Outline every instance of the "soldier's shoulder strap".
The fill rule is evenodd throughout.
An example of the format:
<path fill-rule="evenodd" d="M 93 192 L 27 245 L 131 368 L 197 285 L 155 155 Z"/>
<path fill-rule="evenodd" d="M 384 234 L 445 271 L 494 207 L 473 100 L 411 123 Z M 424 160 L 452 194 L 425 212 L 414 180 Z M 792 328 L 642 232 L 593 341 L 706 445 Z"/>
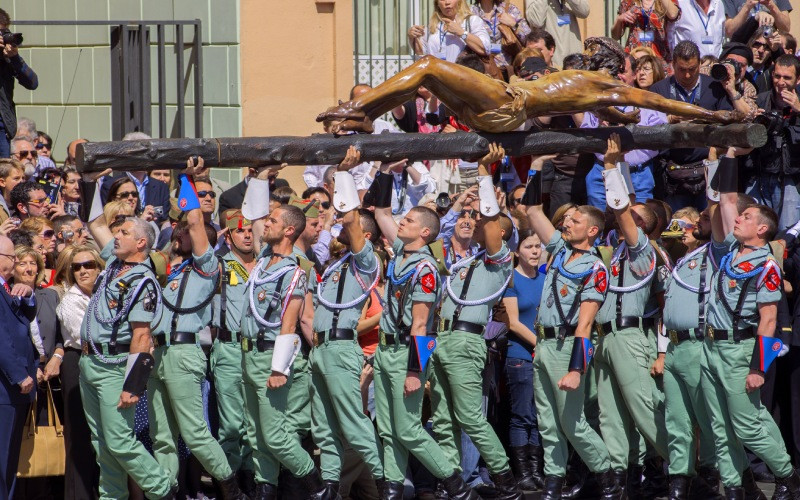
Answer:
<path fill-rule="evenodd" d="M 604 245 L 602 246 L 597 246 L 596 248 L 598 252 L 603 263 L 607 269 L 611 269 L 611 262 L 613 255 L 614 249 L 610 246 Z"/>
<path fill-rule="evenodd" d="M 784 257 L 786 248 L 783 242 L 779 241 L 769 241 L 769 247 L 772 255 L 776 261 L 782 272 L 784 271 Z"/>
<path fill-rule="evenodd" d="M 158 281 L 162 288 L 167 285 L 168 267 L 168 258 L 166 254 L 158 250 L 150 251 L 149 257 L 150 261 L 150 266 Z"/>

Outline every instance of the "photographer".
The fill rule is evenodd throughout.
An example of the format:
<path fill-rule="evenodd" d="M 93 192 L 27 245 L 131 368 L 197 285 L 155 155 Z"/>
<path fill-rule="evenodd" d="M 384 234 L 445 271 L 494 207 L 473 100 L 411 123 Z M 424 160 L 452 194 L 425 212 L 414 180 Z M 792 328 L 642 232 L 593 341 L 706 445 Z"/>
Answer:
<path fill-rule="evenodd" d="M 746 193 L 752 196 L 759 202 L 772 208 L 779 215 L 779 230 L 782 231 L 794 224 L 800 217 L 800 195 L 796 184 L 800 181 L 800 102 L 796 88 L 800 71 L 800 61 L 792 55 L 781 55 L 776 60 L 772 71 L 773 89 L 757 95 L 757 106 L 765 112 L 755 120 L 766 125 L 768 130 L 768 141 L 764 146 L 753 151 L 745 164 L 752 175 L 747 183 Z"/>
<path fill-rule="evenodd" d="M 710 75 L 723 85 L 733 105 L 734 109 L 744 114 L 746 121 L 752 121 L 758 110 L 755 101 L 757 93 L 754 85 L 745 78 L 748 67 L 753 64 L 753 51 L 746 44 L 731 42 L 724 46 L 723 51 L 720 56 L 720 63 L 711 66 Z"/>
<path fill-rule="evenodd" d="M 34 71 L 29 67 L 18 53 L 18 46 L 22 41 L 22 34 L 12 33 L 7 29 L 12 22 L 6 10 L 0 9 L 0 47 L 3 56 L 0 60 L 0 157 L 6 158 L 10 156 L 10 140 L 15 136 L 17 125 L 15 106 L 13 99 L 14 87 L 14 78 L 26 89 L 35 90 L 38 86 L 38 78 Z"/>

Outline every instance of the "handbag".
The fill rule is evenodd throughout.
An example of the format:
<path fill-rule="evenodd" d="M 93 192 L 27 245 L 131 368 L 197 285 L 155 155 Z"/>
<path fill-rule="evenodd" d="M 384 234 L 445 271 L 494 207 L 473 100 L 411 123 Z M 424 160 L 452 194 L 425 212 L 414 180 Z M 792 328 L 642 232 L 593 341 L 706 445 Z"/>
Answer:
<path fill-rule="evenodd" d="M 705 172 L 705 168 L 702 161 L 681 165 L 668 161 L 665 166 L 664 174 L 665 186 L 668 195 L 681 194 L 696 195 L 706 190 Z"/>
<path fill-rule="evenodd" d="M 55 409 L 51 386 L 48 381 L 47 388 L 47 398 L 48 426 L 40 426 L 36 424 L 36 414 L 37 402 L 32 403 L 30 411 L 23 435 L 19 458 L 17 477 L 26 478 L 64 475 L 65 471 L 65 446 L 63 426 Z"/>

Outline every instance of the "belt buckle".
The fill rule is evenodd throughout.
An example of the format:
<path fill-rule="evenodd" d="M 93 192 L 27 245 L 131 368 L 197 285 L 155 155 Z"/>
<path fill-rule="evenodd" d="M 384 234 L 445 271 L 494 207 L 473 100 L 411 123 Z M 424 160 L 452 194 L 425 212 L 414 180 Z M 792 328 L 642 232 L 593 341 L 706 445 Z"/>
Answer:
<path fill-rule="evenodd" d="M 439 326 L 439 331 L 445 331 L 446 320 L 441 318 L 440 318 L 438 326 Z"/>
<path fill-rule="evenodd" d="M 606 333 L 603 328 L 602 324 L 598 323 L 595 324 L 596 333 L 597 332 L 599 337 L 603 337 L 607 334 Z"/>
<path fill-rule="evenodd" d="M 387 344 L 386 339 L 386 335 L 384 331 L 380 331 L 379 334 L 379 344 L 383 346 L 386 346 Z"/>
<path fill-rule="evenodd" d="M 243 351 L 248 352 L 252 350 L 252 341 L 247 337 L 242 337 L 241 342 L 241 346 Z"/>
<path fill-rule="evenodd" d="M 545 338 L 544 327 L 540 324 L 537 323 L 535 326 L 537 332 L 540 338 Z"/>
<path fill-rule="evenodd" d="M 679 343 L 678 335 L 676 330 L 668 330 L 668 335 L 671 342 L 676 345 Z"/>
<path fill-rule="evenodd" d="M 558 334 L 557 332 L 556 336 L 558 341 L 562 341 L 565 340 L 567 327 L 562 325 L 562 326 L 557 327 Z"/>
<path fill-rule="evenodd" d="M 315 347 L 319 346 L 319 339 L 318 332 L 313 332 L 312 341 Z"/>
<path fill-rule="evenodd" d="M 713 341 L 715 336 L 713 327 L 709 326 L 707 328 L 708 335 Z"/>
<path fill-rule="evenodd" d="M 89 353 L 89 349 L 88 340 L 87 342 L 83 342 L 81 348 L 82 352 L 84 355 L 88 355 Z"/>

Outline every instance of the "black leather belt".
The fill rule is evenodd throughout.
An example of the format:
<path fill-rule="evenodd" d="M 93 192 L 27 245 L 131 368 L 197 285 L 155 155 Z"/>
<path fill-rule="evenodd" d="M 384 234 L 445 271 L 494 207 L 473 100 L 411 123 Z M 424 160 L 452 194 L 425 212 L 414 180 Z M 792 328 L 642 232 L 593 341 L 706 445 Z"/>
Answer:
<path fill-rule="evenodd" d="M 109 348 L 109 344 L 96 343 L 95 346 L 100 353 L 101 354 L 112 355 Z M 116 354 L 129 353 L 130 349 L 130 344 L 116 344 Z M 88 341 L 84 341 L 82 345 L 82 353 L 86 355 L 95 355 L 94 351 L 89 345 Z"/>
<path fill-rule="evenodd" d="M 754 327 L 750 327 L 736 330 L 716 329 L 707 325 L 706 330 L 708 337 L 715 341 L 724 341 L 732 338 L 735 343 L 755 337 L 756 331 Z"/>
<path fill-rule="evenodd" d="M 693 339 L 700 340 L 704 340 L 704 335 L 702 331 L 695 329 L 689 329 L 687 330 L 667 330 L 667 335 L 672 343 L 675 345 L 677 345 L 684 341 Z"/>
<path fill-rule="evenodd" d="M 557 338 L 561 339 L 575 335 L 576 327 L 577 326 L 569 325 L 558 327 L 545 327 L 537 324 L 535 327 L 536 332 L 542 339 L 553 339 Z"/>
<path fill-rule="evenodd" d="M 381 344 L 386 345 L 394 345 L 398 344 L 406 346 L 410 344 L 412 335 L 408 332 L 402 332 L 397 335 L 391 334 L 381 331 L 380 334 L 380 340 Z"/>
<path fill-rule="evenodd" d="M 486 326 L 475 323 L 460 320 L 452 322 L 448 318 L 440 321 L 440 331 L 463 331 L 478 335 L 483 335 Z"/>
<path fill-rule="evenodd" d="M 320 332 L 314 332 L 313 337 L 313 346 L 321 346 L 326 340 L 332 341 L 341 340 L 348 340 L 352 341 L 356 336 L 355 330 L 349 329 L 337 329 Z"/>
<path fill-rule="evenodd" d="M 170 339 L 170 344 L 178 345 L 185 344 L 197 344 L 197 333 L 189 332 L 175 332 Z M 161 334 L 153 336 L 154 347 L 167 346 L 166 339 L 166 334 Z"/>
<path fill-rule="evenodd" d="M 237 332 L 232 332 L 225 328 L 217 328 L 217 334 L 216 338 L 221 342 L 234 342 L 239 343 L 241 340 L 241 333 Z"/>
<path fill-rule="evenodd" d="M 636 328 L 643 327 L 644 323 L 644 319 L 636 316 L 624 316 L 617 318 L 615 322 L 597 323 L 596 326 L 597 333 L 602 336 L 612 333 L 615 325 L 617 330 L 625 328 Z M 650 321 L 654 321 L 651 318 Z"/>
<path fill-rule="evenodd" d="M 243 352 L 249 352 L 255 349 L 259 352 L 263 352 L 274 349 L 275 342 L 271 340 L 263 339 L 256 339 L 254 340 L 249 338 L 243 337 L 241 340 L 241 347 Z"/>

